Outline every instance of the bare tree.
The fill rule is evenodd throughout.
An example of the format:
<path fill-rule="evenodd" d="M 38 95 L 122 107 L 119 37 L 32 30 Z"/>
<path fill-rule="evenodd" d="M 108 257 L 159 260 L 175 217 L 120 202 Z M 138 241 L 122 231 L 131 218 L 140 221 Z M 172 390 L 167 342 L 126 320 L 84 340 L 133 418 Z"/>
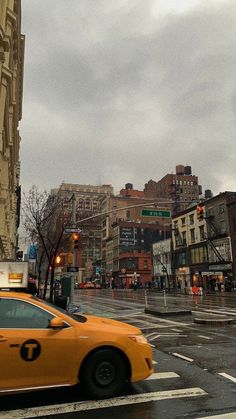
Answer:
<path fill-rule="evenodd" d="M 40 192 L 36 186 L 32 186 L 28 193 L 23 194 L 22 210 L 24 217 L 23 226 L 33 242 L 37 242 L 39 251 L 39 256 L 41 263 L 45 257 L 47 261 L 46 277 L 45 281 L 43 298 L 45 299 L 50 269 L 51 271 L 50 299 L 52 302 L 53 294 L 54 270 L 55 260 L 61 244 L 64 230 L 64 221 L 63 217 L 62 204 L 58 194 L 52 195 L 46 191 Z"/>

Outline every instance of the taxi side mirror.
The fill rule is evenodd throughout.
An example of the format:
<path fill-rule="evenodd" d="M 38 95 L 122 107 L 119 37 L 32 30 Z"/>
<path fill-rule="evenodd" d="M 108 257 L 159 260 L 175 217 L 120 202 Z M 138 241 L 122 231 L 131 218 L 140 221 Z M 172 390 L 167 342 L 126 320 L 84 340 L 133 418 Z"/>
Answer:
<path fill-rule="evenodd" d="M 54 317 L 54 318 L 50 320 L 49 324 L 49 328 L 54 329 L 60 329 L 64 328 L 64 322 L 62 318 L 58 317 Z"/>

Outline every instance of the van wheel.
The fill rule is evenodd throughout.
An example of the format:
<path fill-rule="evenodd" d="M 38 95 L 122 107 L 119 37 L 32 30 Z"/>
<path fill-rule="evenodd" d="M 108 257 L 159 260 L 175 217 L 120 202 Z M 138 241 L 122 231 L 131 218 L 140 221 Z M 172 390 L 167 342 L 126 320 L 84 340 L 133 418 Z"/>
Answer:
<path fill-rule="evenodd" d="M 92 398 L 108 398 L 119 394 L 124 387 L 127 379 L 127 371 L 125 361 L 120 354 L 110 349 L 101 349 L 89 356 L 82 368 L 80 381 L 83 389 L 85 390 L 86 394 Z"/>

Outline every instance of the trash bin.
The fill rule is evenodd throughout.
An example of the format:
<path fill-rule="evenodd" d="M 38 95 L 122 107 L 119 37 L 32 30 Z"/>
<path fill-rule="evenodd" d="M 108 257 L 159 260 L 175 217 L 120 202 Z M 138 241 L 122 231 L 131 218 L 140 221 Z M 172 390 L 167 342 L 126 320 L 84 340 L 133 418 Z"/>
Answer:
<path fill-rule="evenodd" d="M 61 278 L 61 292 L 62 296 L 70 297 L 71 291 L 71 277 L 69 276 L 65 276 Z"/>

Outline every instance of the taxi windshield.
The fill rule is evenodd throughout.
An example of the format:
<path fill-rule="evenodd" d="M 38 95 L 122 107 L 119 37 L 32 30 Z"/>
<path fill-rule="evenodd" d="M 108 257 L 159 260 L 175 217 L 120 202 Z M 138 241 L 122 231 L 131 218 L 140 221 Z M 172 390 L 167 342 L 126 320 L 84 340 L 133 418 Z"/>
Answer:
<path fill-rule="evenodd" d="M 52 307 L 58 311 L 71 318 L 74 320 L 79 321 L 77 322 L 83 323 L 87 321 L 87 318 L 84 316 L 80 314 L 70 313 L 62 308 L 55 305 L 39 298 L 35 296 L 32 296 L 32 299 L 38 301 L 42 302 L 49 307 Z"/>

